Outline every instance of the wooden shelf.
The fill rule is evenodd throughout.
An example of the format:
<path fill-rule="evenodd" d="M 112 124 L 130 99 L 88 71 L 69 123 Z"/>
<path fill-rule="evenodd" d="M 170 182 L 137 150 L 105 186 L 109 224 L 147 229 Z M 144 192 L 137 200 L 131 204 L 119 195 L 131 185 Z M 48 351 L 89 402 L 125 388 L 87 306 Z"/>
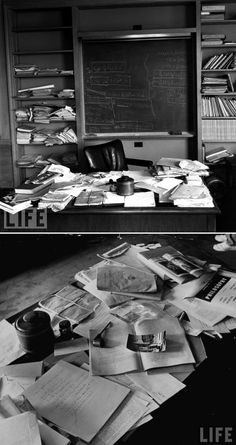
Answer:
<path fill-rule="evenodd" d="M 232 97 L 236 96 L 236 92 L 229 92 L 227 93 L 201 93 L 202 97 L 210 96 L 214 96 L 212 97 L 217 96 L 228 97 Z"/>
<path fill-rule="evenodd" d="M 202 69 L 202 71 L 201 69 L 202 73 L 220 73 L 235 72 L 236 74 L 236 69 Z"/>
<path fill-rule="evenodd" d="M 213 25 L 216 24 L 236 24 L 236 19 L 229 19 L 213 20 L 209 20 L 201 19 L 201 24 Z"/>
<path fill-rule="evenodd" d="M 17 51 L 13 52 L 13 55 L 32 55 L 49 54 L 54 54 L 69 53 L 73 53 L 73 49 L 64 49 L 60 50 L 48 50 L 30 51 Z"/>
<path fill-rule="evenodd" d="M 59 147 L 63 146 L 62 147 L 66 145 L 77 145 L 77 143 L 67 142 L 68 143 L 59 144 L 47 145 L 43 142 L 33 142 L 31 143 L 20 144 L 18 142 L 17 145 L 22 146 L 44 146 L 46 148 L 51 148 L 55 146 L 61 146 Z"/>
<path fill-rule="evenodd" d="M 223 139 L 202 139 L 202 143 L 234 143 L 236 142 L 236 138 L 234 139 L 227 139 L 223 138 L 225 139 L 221 138 Z"/>
<path fill-rule="evenodd" d="M 173 38 L 190 37 L 192 33 L 196 33 L 196 27 L 192 28 L 167 28 L 144 30 L 136 30 L 116 31 L 112 31 L 80 32 L 76 35 L 80 38 L 87 40 L 120 39 L 140 39 L 138 38 L 146 39 L 144 38 L 151 39 L 162 39 Z"/>
<path fill-rule="evenodd" d="M 16 97 L 14 97 L 12 98 L 18 101 L 33 101 L 50 100 L 56 101 L 67 100 L 75 100 L 75 98 L 62 98 L 50 96 L 39 97 L 35 97 L 31 96 L 26 98 L 22 98 L 18 96 Z"/>
<path fill-rule="evenodd" d="M 236 47 L 236 41 L 235 43 L 231 43 L 226 45 L 225 44 L 213 45 L 206 45 L 206 46 L 201 44 L 201 46 L 203 49 L 214 48 L 220 49 L 221 48 L 231 48 Z"/>
<path fill-rule="evenodd" d="M 222 117 L 218 117 L 214 116 L 210 117 L 203 117 L 202 115 L 202 120 L 236 120 L 236 116 L 232 116 L 226 117 L 227 116 Z"/>
<path fill-rule="evenodd" d="M 27 124 L 32 124 L 33 126 L 38 125 L 48 125 L 60 123 L 72 123 L 77 121 L 75 120 L 66 120 L 60 119 L 62 120 L 57 120 L 46 123 L 45 122 L 41 122 L 25 121 L 16 121 L 17 126 L 18 125 Z"/>
<path fill-rule="evenodd" d="M 13 27 L 12 32 L 18 33 L 33 32 L 42 32 L 59 31 L 63 31 L 72 30 L 72 26 L 54 26 L 52 27 L 32 27 L 18 28 L 14 28 Z"/>
<path fill-rule="evenodd" d="M 74 77 L 74 74 L 55 74 L 57 73 L 51 74 L 51 73 L 49 74 L 45 74 L 25 75 L 24 74 L 16 75 L 15 73 L 14 77 L 17 78 L 35 78 L 33 79 L 37 78 L 52 77 Z"/>

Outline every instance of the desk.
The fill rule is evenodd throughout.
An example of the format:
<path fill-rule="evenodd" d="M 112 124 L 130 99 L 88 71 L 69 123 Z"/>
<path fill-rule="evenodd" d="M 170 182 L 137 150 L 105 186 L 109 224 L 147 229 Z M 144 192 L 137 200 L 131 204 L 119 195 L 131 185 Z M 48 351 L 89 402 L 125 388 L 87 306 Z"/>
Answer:
<path fill-rule="evenodd" d="M 218 342 L 213 339 L 202 336 L 208 357 L 185 382 L 187 386 L 181 391 L 162 405 L 153 415 L 153 420 L 139 428 L 126 442 L 118 441 L 119 445 L 125 444 L 130 445 L 144 444 L 157 445 L 201 445 L 200 438 L 200 428 L 204 428 L 205 438 L 210 427 L 233 428 L 232 443 L 236 444 L 236 427 L 235 412 L 229 405 L 230 399 L 234 400 L 236 386 L 235 381 L 236 364 L 235 359 L 235 342 L 233 334 L 225 334 L 223 340 Z M 225 262 L 226 266 L 235 268 L 235 253 L 229 252 L 222 253 L 213 251 L 214 235 L 202 235 L 125 235 L 121 241 L 111 235 L 105 237 L 94 237 L 93 248 L 84 249 L 80 245 L 82 237 L 62 235 L 63 244 L 71 244 L 72 253 L 77 250 L 76 266 L 77 270 L 97 261 L 96 253 L 105 251 L 125 241 L 136 243 L 159 242 L 163 245 L 172 245 L 187 254 L 197 255 L 202 259 L 209 259 L 213 262 Z M 22 243 L 27 254 L 29 247 L 38 251 L 41 263 L 37 263 L 36 258 L 32 258 L 30 265 L 35 264 L 42 269 L 43 263 L 48 270 L 48 276 L 53 277 L 58 269 L 58 257 L 56 262 L 57 268 L 53 274 L 48 260 L 53 250 L 52 238 L 56 238 L 49 235 L 50 242 L 37 237 L 23 237 Z M 20 250 L 18 245 L 12 246 L 14 241 L 10 240 L 6 248 L 10 248 L 15 262 L 14 253 Z M 37 286 L 36 279 L 32 280 L 32 273 L 28 279 L 28 285 L 33 287 L 34 291 Z M 37 291 L 42 293 L 42 275 L 40 274 Z M 218 442 L 214 441 L 208 443 L 223 445 L 230 442 L 223 441 Z M 13 322 L 19 314 L 15 314 L 9 321 Z M 88 242 L 88 237 L 85 236 L 84 247 Z M 45 284 L 47 288 L 48 284 L 44 275 Z M 58 238 L 53 244 L 57 246 Z M 3 269 L 7 266 L 3 263 Z M 19 304 L 19 292 L 17 298 Z M 59 249 L 56 250 L 59 256 Z"/>
<path fill-rule="evenodd" d="M 166 206 L 144 208 L 102 207 L 77 207 L 69 206 L 60 212 L 47 211 L 47 228 L 33 227 L 21 228 L 13 225 L 11 228 L 4 226 L 4 213 L 0 210 L 0 232 L 63 232 L 86 233 L 132 233 L 183 232 L 212 232 L 216 231 L 216 217 L 221 213 L 217 206 L 213 208 L 182 208 Z"/>

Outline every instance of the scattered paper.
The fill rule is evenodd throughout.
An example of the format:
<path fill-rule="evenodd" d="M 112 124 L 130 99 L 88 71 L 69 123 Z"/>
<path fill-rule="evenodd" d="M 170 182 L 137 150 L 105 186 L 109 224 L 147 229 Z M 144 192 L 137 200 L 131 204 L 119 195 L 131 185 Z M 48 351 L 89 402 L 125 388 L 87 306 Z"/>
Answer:
<path fill-rule="evenodd" d="M 0 429 L 1 445 L 40 445 L 42 444 L 40 436 L 38 424 L 36 416 L 33 413 L 28 412 L 20 414 L 4 419 L 0 419 Z"/>
<path fill-rule="evenodd" d="M 11 325 L 7 320 L 2 320 L 0 323 L 0 366 L 4 366 L 15 360 L 20 357 L 25 353 L 21 348 L 19 340 L 15 329 L 13 325 Z"/>
<path fill-rule="evenodd" d="M 69 433 L 86 441 L 90 442 L 129 393 L 128 389 L 119 385 L 99 377 L 95 378 L 91 378 L 87 371 L 62 361 L 60 361 L 34 383 L 24 394 L 40 415 L 54 423 Z"/>

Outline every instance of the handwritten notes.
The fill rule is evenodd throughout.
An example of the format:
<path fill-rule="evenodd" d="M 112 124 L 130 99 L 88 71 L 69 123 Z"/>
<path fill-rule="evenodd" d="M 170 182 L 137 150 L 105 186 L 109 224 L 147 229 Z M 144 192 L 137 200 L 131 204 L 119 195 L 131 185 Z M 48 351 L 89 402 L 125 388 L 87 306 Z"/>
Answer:
<path fill-rule="evenodd" d="M 113 382 L 104 379 L 100 377 L 90 377 L 87 371 L 83 370 L 63 361 L 59 361 L 57 364 L 35 382 L 35 383 L 23 393 L 40 415 L 56 424 L 66 431 L 88 442 L 92 440 L 113 413 L 130 392 L 127 388 Z"/>

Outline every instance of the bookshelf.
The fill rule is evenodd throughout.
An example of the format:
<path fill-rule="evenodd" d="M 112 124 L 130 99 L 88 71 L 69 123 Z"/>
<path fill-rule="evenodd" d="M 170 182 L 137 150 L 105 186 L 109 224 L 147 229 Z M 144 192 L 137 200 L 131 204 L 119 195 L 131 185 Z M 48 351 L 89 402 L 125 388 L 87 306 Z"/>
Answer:
<path fill-rule="evenodd" d="M 47 138 L 37 141 L 38 134 L 51 135 L 61 133 L 69 126 L 76 136 L 76 122 L 74 60 L 74 50 L 72 16 L 72 10 L 69 6 L 59 8 L 17 8 L 5 10 L 5 22 L 7 34 L 8 79 L 12 146 L 12 155 L 14 184 L 17 185 L 27 177 L 35 173 L 37 169 L 25 168 L 17 164 L 23 155 L 33 157 L 42 154 L 44 159 L 48 157 L 58 159 L 65 153 L 77 153 L 77 144 L 66 140 L 63 144 L 55 138 L 53 144 L 47 147 L 46 142 Z M 27 143 L 19 141 L 19 133 L 26 123 L 33 128 L 31 139 Z M 73 113 L 69 119 L 68 114 L 59 113 L 58 119 L 53 119 L 50 115 L 64 109 L 69 106 Z M 42 94 L 36 94 L 38 87 L 42 87 Z M 71 90 L 70 95 L 63 95 L 64 90 Z M 26 90 L 30 94 L 20 94 L 20 90 Z M 48 84 L 54 87 L 47 90 Z M 42 164 L 38 167 L 42 169 Z"/>
<path fill-rule="evenodd" d="M 204 144 L 206 151 L 223 145 L 233 152 L 236 139 L 236 134 L 235 130 L 236 124 L 236 26 L 236 5 L 234 1 L 201 1 L 200 7 L 201 61 L 201 118 L 199 122 L 199 143 Z M 208 11 L 210 17 L 201 15 L 203 10 Z M 221 89 L 217 88 L 221 82 Z M 209 89 L 205 88 L 208 82 Z"/>
<path fill-rule="evenodd" d="M 199 13 L 198 0 L 169 0 L 165 1 L 147 0 L 131 0 L 124 2 L 117 0 L 92 0 L 88 2 L 84 0 L 41 0 L 40 4 L 30 0 L 5 0 L 5 20 L 11 135 L 14 184 L 18 184 L 35 172 L 18 166 L 17 162 L 24 155 L 40 154 L 44 157 L 59 158 L 65 154 L 77 156 L 79 169 L 83 171 L 86 165 L 83 153 L 84 145 L 98 144 L 119 136 L 125 145 L 125 152 L 128 157 L 137 157 L 158 160 L 165 152 L 166 156 L 201 159 L 201 134 L 199 130 L 198 101 L 198 92 L 200 88 Z M 126 35 L 130 42 L 150 42 L 154 53 L 156 42 L 159 42 L 158 52 L 162 48 L 167 48 L 172 74 L 176 72 L 174 58 L 178 51 L 177 40 L 187 37 L 188 45 L 184 62 L 184 71 L 188 70 L 188 82 L 184 87 L 177 85 L 161 85 L 161 76 L 152 76 L 152 93 L 162 94 L 161 106 L 168 105 L 168 110 L 160 108 L 161 124 L 157 126 L 154 119 L 153 128 L 137 126 L 137 132 L 128 113 L 126 118 L 131 120 L 131 124 L 127 124 L 124 132 L 108 131 L 97 131 L 101 122 L 95 127 L 96 131 L 87 131 L 95 126 L 86 127 L 86 101 L 88 89 L 85 70 L 88 66 L 89 60 L 84 58 L 84 42 L 102 42 L 111 54 L 107 41 L 113 39 L 117 42 L 123 42 Z M 55 144 L 49 147 L 32 139 L 28 144 L 18 143 L 16 128 L 25 123 L 16 119 L 16 109 L 31 109 L 37 106 L 56 108 L 72 107 L 76 114 L 75 119 L 66 121 L 62 119 L 42 123 L 31 120 L 30 124 L 38 131 L 43 130 L 55 132 L 70 126 L 76 135 L 77 143 Z M 18 91 L 53 84 L 56 91 L 74 89 L 74 97 L 59 97 L 53 93 L 38 96 L 32 95 L 24 98 Z M 35 73 L 15 72 L 15 65 L 36 65 L 40 69 Z M 101 120 L 102 107 L 98 108 L 98 99 L 93 97 L 95 113 L 91 116 Z M 73 70 L 72 74 L 60 72 L 46 72 L 46 68 L 59 68 L 59 70 Z M 183 128 L 179 128 L 178 120 L 183 110 L 185 111 Z M 133 152 L 136 141 L 144 149 Z M 111 101 L 113 108 L 118 103 L 118 99 L 113 97 Z M 174 48 L 172 61 L 168 41 Z M 132 112 L 136 118 L 138 108 L 134 106 Z M 157 90 L 153 88 L 155 80 Z M 124 49 L 127 58 L 128 50 Z M 143 81 L 144 75 L 138 79 Z M 139 36 L 134 36 L 139 30 Z M 144 110 L 139 102 L 138 106 Z"/>

